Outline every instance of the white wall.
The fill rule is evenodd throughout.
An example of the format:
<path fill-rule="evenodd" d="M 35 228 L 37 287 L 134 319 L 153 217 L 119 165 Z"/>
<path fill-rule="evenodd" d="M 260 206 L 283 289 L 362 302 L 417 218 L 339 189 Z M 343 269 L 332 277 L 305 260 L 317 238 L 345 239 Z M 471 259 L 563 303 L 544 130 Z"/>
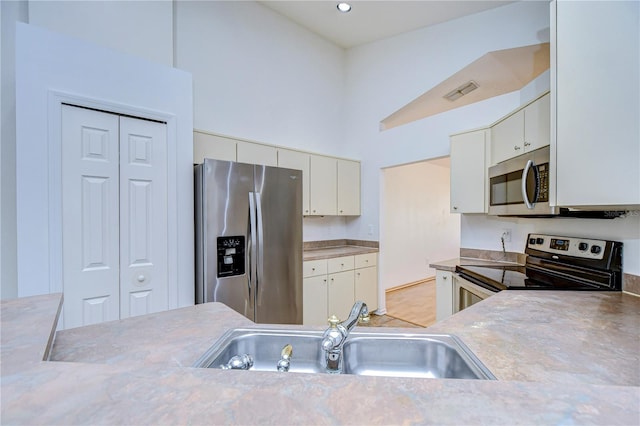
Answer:
<path fill-rule="evenodd" d="M 520 92 L 515 92 L 430 117 L 382 132 L 378 128 L 379 121 L 489 51 L 509 48 L 549 41 L 549 7 L 547 2 L 517 2 L 502 7 L 358 47 L 349 50 L 347 56 L 347 70 L 345 111 L 347 121 L 345 150 L 339 154 L 362 159 L 362 218 L 349 224 L 347 234 L 353 238 L 365 238 L 369 224 L 375 228 L 374 239 L 378 239 L 378 229 L 380 205 L 379 168 L 449 155 L 449 134 L 472 128 L 486 126 L 520 105 Z"/>
<path fill-rule="evenodd" d="M 106 47 L 168 66 L 173 66 L 173 5 L 171 0 L 127 1 L 100 0 L 84 1 L 52 1 L 29 1 L 29 23 L 60 33 L 79 38 Z"/>
<path fill-rule="evenodd" d="M 503 218 L 481 215 L 462 215 L 461 228 L 461 247 L 494 250 L 501 250 L 500 237 L 504 228 L 512 229 L 512 243 L 505 243 L 506 251 L 524 252 L 527 234 L 532 232 L 599 239 L 613 240 L 623 242 L 623 272 L 635 275 L 640 275 L 640 212 L 631 212 L 628 217 L 612 219 L 583 219 L 563 218 L 543 219 L 521 218 Z"/>
<path fill-rule="evenodd" d="M 175 285 L 176 294 L 170 307 L 190 305 L 194 302 L 193 207 L 192 80 L 188 73 L 30 25 L 18 24 L 16 50 L 16 115 L 17 213 L 18 295 L 23 296 L 47 293 L 52 289 L 62 288 L 62 277 L 60 251 L 61 233 L 60 172 L 56 154 L 59 144 L 60 105 L 54 96 L 61 92 L 81 105 L 91 102 L 103 109 L 167 121 L 170 156 L 176 161 L 168 167 L 168 207 L 169 283 Z"/>
<path fill-rule="evenodd" d="M 320 153 L 337 155 L 341 153 L 344 139 L 343 125 L 344 63 L 346 54 L 343 50 L 256 2 L 181 2 L 177 3 L 176 21 L 176 66 L 192 73 L 194 78 L 194 128 L 266 143 L 292 147 Z"/>
<path fill-rule="evenodd" d="M 380 291 L 404 284 L 435 276 L 435 270 L 427 266 L 430 262 L 458 257 L 460 246 L 460 214 L 450 214 L 450 168 L 427 161 L 397 167 L 385 168 L 382 172 L 383 178 L 380 266 Z"/>
<path fill-rule="evenodd" d="M 17 270 L 16 247 L 17 242 L 16 223 L 16 168 L 15 159 L 16 153 L 15 100 L 15 27 L 16 21 L 27 21 L 27 3 L 23 1 L 1 1 L 0 6 L 1 20 L 0 35 L 0 80 L 1 84 L 0 95 L 1 130 L 0 139 L 0 168 L 1 172 L 0 203 L 0 299 L 17 298 Z"/>

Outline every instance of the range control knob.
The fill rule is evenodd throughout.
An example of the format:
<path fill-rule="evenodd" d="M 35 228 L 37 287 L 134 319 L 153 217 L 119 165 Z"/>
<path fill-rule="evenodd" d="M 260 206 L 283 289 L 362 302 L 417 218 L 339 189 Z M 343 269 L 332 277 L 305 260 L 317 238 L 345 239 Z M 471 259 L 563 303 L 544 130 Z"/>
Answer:
<path fill-rule="evenodd" d="M 537 238 L 536 240 L 536 244 L 540 245 L 544 243 L 544 239 L 542 238 Z"/>
<path fill-rule="evenodd" d="M 586 243 L 583 242 L 579 243 L 578 247 L 580 251 L 586 251 L 588 249 L 589 245 Z"/>
<path fill-rule="evenodd" d="M 591 247 L 591 253 L 596 254 L 600 253 L 601 251 L 601 247 L 596 245 L 595 245 Z"/>
<path fill-rule="evenodd" d="M 536 243 L 536 239 L 534 238 L 530 238 L 529 240 L 529 244 L 531 245 L 535 245 Z"/>

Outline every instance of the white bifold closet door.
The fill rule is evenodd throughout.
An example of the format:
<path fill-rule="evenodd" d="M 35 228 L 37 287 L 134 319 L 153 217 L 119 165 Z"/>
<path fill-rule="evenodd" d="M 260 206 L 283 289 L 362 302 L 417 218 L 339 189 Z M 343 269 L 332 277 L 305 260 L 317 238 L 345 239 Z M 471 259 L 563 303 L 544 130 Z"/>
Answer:
<path fill-rule="evenodd" d="M 154 312 L 168 309 L 167 250 L 167 145 L 166 124 L 71 106 L 62 105 L 62 206 L 63 228 L 63 290 L 64 294 L 63 327 L 70 328 Z"/>

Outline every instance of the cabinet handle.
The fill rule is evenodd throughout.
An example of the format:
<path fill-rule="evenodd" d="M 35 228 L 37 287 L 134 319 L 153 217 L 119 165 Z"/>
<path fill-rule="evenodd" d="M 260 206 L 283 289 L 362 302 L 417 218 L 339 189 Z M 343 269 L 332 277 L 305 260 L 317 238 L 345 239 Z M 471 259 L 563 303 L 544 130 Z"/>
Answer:
<path fill-rule="evenodd" d="M 316 269 L 317 268 L 312 268 L 312 271 L 315 271 Z"/>
<path fill-rule="evenodd" d="M 453 209 L 456 210 L 459 208 L 457 206 L 453 206 Z"/>
<path fill-rule="evenodd" d="M 514 146 L 514 150 L 520 150 L 521 149 L 520 146 L 516 146 L 518 145 Z"/>
<path fill-rule="evenodd" d="M 532 144 L 528 142 L 524 142 L 524 146 L 527 147 L 531 145 Z"/>
<path fill-rule="evenodd" d="M 443 280 L 447 280 L 449 278 L 447 276 L 443 276 Z"/>
<path fill-rule="evenodd" d="M 360 276 L 360 273 L 358 271 L 357 276 Z"/>
<path fill-rule="evenodd" d="M 343 210 L 340 210 L 340 213 L 343 213 Z"/>

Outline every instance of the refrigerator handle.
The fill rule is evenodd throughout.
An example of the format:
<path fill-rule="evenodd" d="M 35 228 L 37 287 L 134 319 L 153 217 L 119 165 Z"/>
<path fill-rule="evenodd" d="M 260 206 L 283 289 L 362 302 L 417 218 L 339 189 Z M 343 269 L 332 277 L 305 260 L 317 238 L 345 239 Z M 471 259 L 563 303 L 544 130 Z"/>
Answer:
<path fill-rule="evenodd" d="M 257 238 L 258 245 L 256 246 L 257 250 L 256 275 L 255 283 L 256 305 L 258 304 L 258 300 L 260 297 L 259 285 L 260 287 L 260 279 L 264 277 L 264 246 L 263 221 L 261 195 L 259 192 L 255 192 L 256 202 L 257 218 L 256 222 Z"/>
<path fill-rule="evenodd" d="M 249 246 L 247 252 L 249 266 L 248 283 L 249 301 L 249 307 L 253 312 L 255 309 L 254 300 L 255 296 L 252 292 L 256 291 L 257 283 L 257 259 L 256 252 L 258 247 L 257 240 L 256 201 L 254 192 L 249 192 L 249 217 L 250 221 L 249 238 Z M 255 317 L 255 311 L 254 313 L 254 319 Z"/>

